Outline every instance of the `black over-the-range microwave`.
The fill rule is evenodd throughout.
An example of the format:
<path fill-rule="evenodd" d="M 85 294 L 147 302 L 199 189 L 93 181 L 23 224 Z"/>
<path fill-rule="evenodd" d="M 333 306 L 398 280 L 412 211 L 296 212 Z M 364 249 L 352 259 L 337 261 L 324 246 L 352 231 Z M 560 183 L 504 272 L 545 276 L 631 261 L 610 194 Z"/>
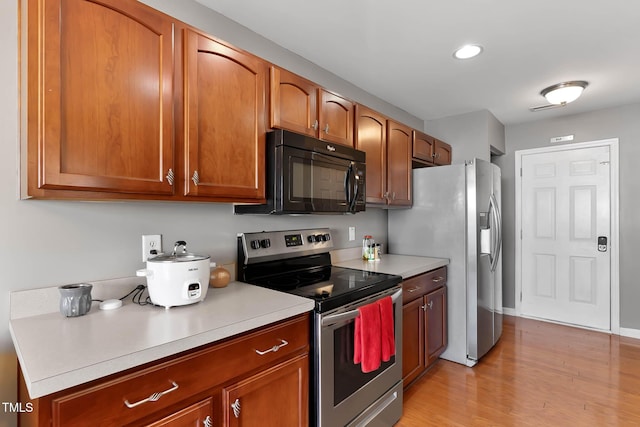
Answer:
<path fill-rule="evenodd" d="M 318 139 L 284 130 L 276 130 L 267 133 L 266 162 L 266 204 L 254 205 L 236 205 L 234 209 L 236 214 L 306 214 L 310 213 L 321 214 L 353 213 L 365 210 L 366 178 L 365 153 L 348 146 L 326 142 Z"/>

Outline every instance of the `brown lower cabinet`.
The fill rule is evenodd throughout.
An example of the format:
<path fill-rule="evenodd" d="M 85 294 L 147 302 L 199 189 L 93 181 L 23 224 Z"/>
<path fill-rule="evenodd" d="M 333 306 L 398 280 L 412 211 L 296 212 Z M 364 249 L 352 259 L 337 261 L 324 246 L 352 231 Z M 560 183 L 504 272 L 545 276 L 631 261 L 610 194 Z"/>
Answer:
<path fill-rule="evenodd" d="M 272 426 L 308 426 L 309 352 L 309 315 L 305 314 L 216 343 L 208 345 L 81 385 L 33 400 L 29 399 L 24 382 L 20 381 L 19 396 L 21 402 L 31 402 L 34 411 L 20 414 L 20 426 L 196 426 L 234 426 L 249 425 Z M 274 351 L 267 351 L 282 344 L 284 339 L 287 343 Z"/>
<path fill-rule="evenodd" d="M 446 266 L 408 279 L 403 282 L 403 381 L 405 389 L 425 372 L 430 366 L 434 364 L 445 349 L 447 344 L 447 316 L 446 285 L 447 273 Z"/>

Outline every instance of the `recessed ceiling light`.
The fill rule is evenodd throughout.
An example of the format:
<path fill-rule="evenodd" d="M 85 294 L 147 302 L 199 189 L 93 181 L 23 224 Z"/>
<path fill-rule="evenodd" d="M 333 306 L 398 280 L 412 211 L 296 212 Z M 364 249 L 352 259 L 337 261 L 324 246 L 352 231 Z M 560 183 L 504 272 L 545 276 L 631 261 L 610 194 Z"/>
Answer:
<path fill-rule="evenodd" d="M 470 45 L 465 45 L 456 50 L 453 54 L 455 58 L 460 59 L 469 59 L 474 57 L 480 54 L 483 50 L 482 46 L 478 45 L 468 44 Z"/>

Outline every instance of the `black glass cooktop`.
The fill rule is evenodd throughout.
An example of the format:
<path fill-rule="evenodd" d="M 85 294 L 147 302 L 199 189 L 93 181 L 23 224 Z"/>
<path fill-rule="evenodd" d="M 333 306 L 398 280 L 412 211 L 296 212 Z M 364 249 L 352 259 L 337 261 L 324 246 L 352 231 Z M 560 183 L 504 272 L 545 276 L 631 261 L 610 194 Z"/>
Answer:
<path fill-rule="evenodd" d="M 402 281 L 400 276 L 386 274 L 333 266 L 326 266 L 309 269 L 289 272 L 250 280 L 249 283 L 313 299 L 316 301 L 316 311 L 325 312 L 395 286 Z"/>

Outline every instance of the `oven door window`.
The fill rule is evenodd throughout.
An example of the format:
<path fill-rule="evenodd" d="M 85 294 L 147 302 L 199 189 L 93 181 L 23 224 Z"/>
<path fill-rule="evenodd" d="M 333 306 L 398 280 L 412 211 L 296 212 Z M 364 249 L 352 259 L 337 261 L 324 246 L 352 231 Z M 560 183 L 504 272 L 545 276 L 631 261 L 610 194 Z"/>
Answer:
<path fill-rule="evenodd" d="M 353 360 L 354 352 L 354 337 L 355 321 L 352 321 L 334 330 L 334 406 L 336 406 L 341 402 L 356 392 L 389 367 L 393 365 L 395 361 L 395 355 L 387 362 L 382 362 L 380 368 L 375 371 L 367 373 L 362 373 L 360 364 L 354 364 Z"/>
<path fill-rule="evenodd" d="M 287 196 L 285 202 L 289 204 L 288 208 L 298 207 L 306 211 L 322 212 L 347 211 L 349 207 L 347 201 L 347 172 L 351 163 L 345 160 L 299 150 L 291 150 L 287 156 L 289 173 L 285 175 L 285 189 Z"/>

